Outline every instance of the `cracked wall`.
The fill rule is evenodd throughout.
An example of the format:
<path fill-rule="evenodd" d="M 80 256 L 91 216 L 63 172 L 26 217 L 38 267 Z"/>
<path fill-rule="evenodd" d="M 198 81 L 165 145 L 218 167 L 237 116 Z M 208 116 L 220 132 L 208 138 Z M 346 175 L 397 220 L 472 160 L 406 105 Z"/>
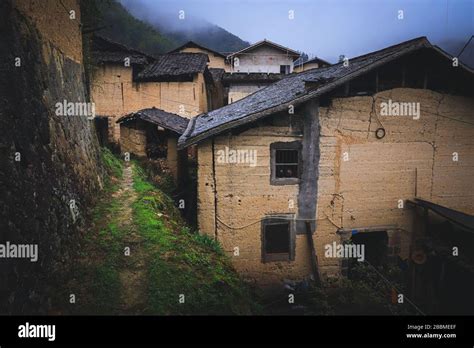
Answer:
<path fill-rule="evenodd" d="M 193 81 L 185 82 L 134 82 L 132 76 L 132 68 L 116 64 L 105 64 L 94 68 L 91 80 L 91 99 L 96 103 L 96 114 L 109 117 L 109 141 L 118 142 L 120 138 L 120 125 L 114 122 L 121 116 L 147 108 L 154 107 L 189 118 L 207 111 L 207 97 L 205 79 L 202 73 L 195 74 Z"/>
<path fill-rule="evenodd" d="M 340 260 L 324 258 L 324 245 L 342 241 L 337 229 L 377 226 L 396 225 L 399 229 L 391 230 L 389 244 L 400 244 L 400 257 L 408 257 L 414 212 L 408 208 L 398 209 L 398 201 L 415 198 L 415 189 L 418 197 L 470 213 L 474 212 L 471 184 L 474 173 L 474 132 L 472 116 L 473 99 L 441 94 L 429 90 L 413 89 L 393 89 L 370 96 L 333 99 L 330 107 L 320 107 L 320 155 L 316 219 L 316 231 L 313 236 L 321 272 L 324 278 L 340 275 Z M 224 147 L 258 149 L 258 163 L 255 168 L 239 165 L 215 165 L 215 188 L 213 173 L 211 140 L 206 141 L 198 145 L 198 218 L 200 231 L 213 236 L 217 226 L 217 237 L 232 260 L 236 269 L 248 278 L 264 284 L 285 279 L 300 279 L 311 274 L 306 235 L 296 235 L 296 252 L 294 261 L 261 263 L 261 218 L 270 213 L 295 213 L 297 209 L 298 185 L 270 186 L 270 144 L 277 141 L 294 141 L 302 137 L 293 135 L 288 128 L 254 124 L 252 128 L 239 134 L 214 137 L 215 151 Z M 388 100 L 421 102 L 421 117 L 416 121 L 405 116 L 380 116 L 380 102 Z M 376 139 L 375 130 L 383 126 L 387 132 L 383 139 Z M 459 154 L 459 162 L 453 162 L 451 155 L 456 150 Z M 291 210 L 288 204 L 290 198 L 296 202 Z M 233 252 L 237 245 L 240 252 L 237 257 Z M 214 207 L 214 194 L 218 201 Z M 344 161 L 345 153 L 350 157 Z"/>
<path fill-rule="evenodd" d="M 429 90 L 400 88 L 381 92 L 371 97 L 333 98 L 331 107 L 321 109 L 321 154 L 318 205 L 319 233 L 325 235 L 335 234 L 338 227 L 347 229 L 372 226 L 394 225 L 399 227 L 401 239 L 401 258 L 408 258 L 414 211 L 409 208 L 398 209 L 398 201 L 412 199 L 416 196 L 445 206 L 472 214 L 474 210 L 473 195 L 469 188 L 474 174 L 474 128 L 472 114 L 474 103 L 472 99 L 437 93 Z M 396 102 L 419 102 L 421 113 L 418 121 L 408 116 L 380 116 L 380 103 L 389 100 Z M 381 127 L 385 128 L 386 134 L 382 139 L 375 138 L 375 130 Z M 453 161 L 453 152 L 459 152 L 459 161 Z M 336 267 L 332 272 L 337 273 Z"/>

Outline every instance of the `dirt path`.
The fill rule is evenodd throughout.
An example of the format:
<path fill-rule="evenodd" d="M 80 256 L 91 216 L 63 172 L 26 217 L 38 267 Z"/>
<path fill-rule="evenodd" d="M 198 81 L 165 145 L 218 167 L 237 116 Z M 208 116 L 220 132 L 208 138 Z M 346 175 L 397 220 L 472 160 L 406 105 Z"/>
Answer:
<path fill-rule="evenodd" d="M 143 239 L 139 234 L 133 223 L 133 204 L 137 198 L 137 194 L 133 187 L 133 165 L 130 164 L 124 168 L 121 188 L 113 195 L 120 203 L 120 209 L 117 217 L 119 230 L 123 231 L 123 260 L 120 264 L 119 272 L 120 286 L 120 312 L 124 314 L 140 314 L 145 310 L 146 306 L 146 261 L 147 255 L 141 246 Z M 129 257 L 125 254 L 129 249 Z"/>

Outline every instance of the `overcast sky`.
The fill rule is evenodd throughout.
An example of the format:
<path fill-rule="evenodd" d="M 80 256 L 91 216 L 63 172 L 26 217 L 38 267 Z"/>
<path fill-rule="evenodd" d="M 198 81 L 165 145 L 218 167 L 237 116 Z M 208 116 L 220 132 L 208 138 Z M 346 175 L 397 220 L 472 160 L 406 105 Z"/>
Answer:
<path fill-rule="evenodd" d="M 265 38 L 296 50 L 304 51 L 311 56 L 315 55 L 333 62 L 342 54 L 351 57 L 382 48 L 389 45 L 420 36 L 427 36 L 432 43 L 444 46 L 446 41 L 457 41 L 462 45 L 474 34 L 474 0 L 120 0 L 130 11 L 139 17 L 167 15 L 176 26 L 185 25 L 178 18 L 178 11 L 184 10 L 187 18 L 202 19 L 220 26 L 243 39 L 252 43 Z M 294 11 L 294 19 L 289 19 L 289 10 Z M 398 19 L 399 10 L 403 11 L 403 19 Z"/>

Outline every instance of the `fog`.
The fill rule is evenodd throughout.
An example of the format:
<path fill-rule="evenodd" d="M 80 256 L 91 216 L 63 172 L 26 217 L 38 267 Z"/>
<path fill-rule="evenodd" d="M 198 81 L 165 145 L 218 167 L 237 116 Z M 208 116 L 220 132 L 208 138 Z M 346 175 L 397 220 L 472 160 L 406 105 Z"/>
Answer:
<path fill-rule="evenodd" d="M 135 16 L 151 23 L 159 23 L 160 28 L 172 31 L 183 31 L 198 30 L 212 23 L 221 27 L 245 40 L 252 43 L 265 38 L 294 49 L 335 62 L 341 54 L 352 57 L 420 36 L 426 36 L 433 44 L 437 44 L 452 54 L 457 55 L 473 33 L 474 2 L 469 0 L 285 0 L 122 0 L 120 2 Z M 473 66 L 474 58 L 474 39 L 459 58 Z M 180 20 L 179 14 L 184 14 L 184 20 Z"/>

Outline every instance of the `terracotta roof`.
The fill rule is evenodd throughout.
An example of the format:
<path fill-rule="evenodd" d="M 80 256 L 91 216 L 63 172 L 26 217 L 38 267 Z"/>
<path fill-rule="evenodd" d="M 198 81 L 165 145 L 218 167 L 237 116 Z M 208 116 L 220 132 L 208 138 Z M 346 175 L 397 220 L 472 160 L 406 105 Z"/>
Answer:
<path fill-rule="evenodd" d="M 188 124 L 189 119 L 180 116 L 176 114 L 167 112 L 163 110 L 155 108 L 146 108 L 133 113 L 123 116 L 116 121 L 116 123 L 126 123 L 138 119 L 160 126 L 164 128 L 175 132 L 180 135 L 184 132 Z"/>
<path fill-rule="evenodd" d="M 198 48 L 204 50 L 206 50 L 214 54 L 223 58 L 226 58 L 226 54 L 225 56 L 224 54 L 211 49 L 204 46 L 200 45 L 193 41 L 189 41 L 184 44 L 168 52 L 169 53 L 174 53 L 178 52 L 183 49 L 189 47 Z"/>
<path fill-rule="evenodd" d="M 139 73 L 136 79 L 138 81 L 192 81 L 195 74 L 202 73 L 206 70 L 208 60 L 208 56 L 203 53 L 173 53 L 155 56 L 156 60 L 145 67 L 143 71 Z"/>
<path fill-rule="evenodd" d="M 295 106 L 309 100 L 320 96 L 334 89 L 359 76 L 400 57 L 423 48 L 432 49 L 439 54 L 451 57 L 446 53 L 434 46 L 424 37 L 420 37 L 364 55 L 351 59 L 348 67 L 344 67 L 341 63 L 322 68 L 309 70 L 296 74 L 292 74 L 240 100 L 216 110 L 198 115 L 191 120 L 186 131 L 179 140 L 179 147 L 185 147 L 238 126 L 252 122 L 271 114 L 286 110 L 290 104 Z M 459 67 L 473 74 L 473 70 L 460 63 Z"/>
<path fill-rule="evenodd" d="M 119 43 L 110 40 L 96 35 L 92 37 L 91 46 L 91 52 L 92 60 L 96 63 L 116 63 L 123 64 L 125 58 L 130 58 L 130 63 L 133 64 L 144 65 L 154 60 L 153 58 L 144 53 L 128 47 Z"/>

